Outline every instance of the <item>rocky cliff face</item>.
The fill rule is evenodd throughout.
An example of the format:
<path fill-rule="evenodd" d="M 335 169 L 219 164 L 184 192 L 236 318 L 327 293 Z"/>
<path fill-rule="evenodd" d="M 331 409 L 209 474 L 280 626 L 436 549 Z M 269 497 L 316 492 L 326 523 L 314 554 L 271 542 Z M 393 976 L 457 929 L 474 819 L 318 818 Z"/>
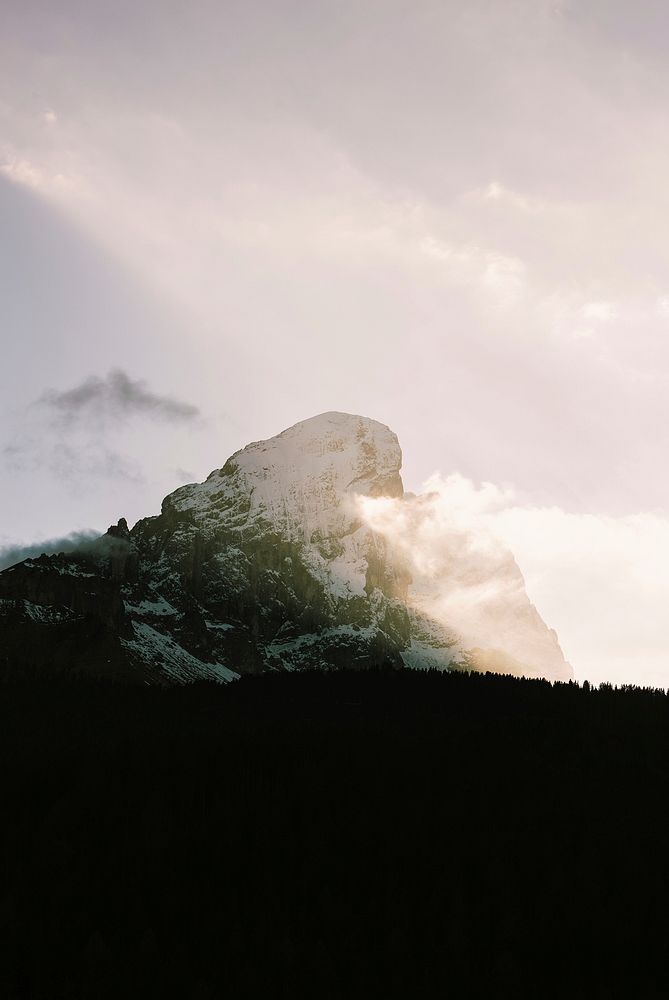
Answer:
<path fill-rule="evenodd" d="M 298 424 L 268 441 L 253 443 L 234 455 L 202 483 L 182 487 L 164 499 L 160 515 L 139 521 L 130 532 L 123 519 L 84 552 L 29 560 L 0 574 L 0 633 L 13 639 L 4 644 L 4 669 L 60 669 L 117 675 L 152 682 L 181 682 L 201 677 L 228 680 L 241 673 L 277 669 L 390 666 L 491 669 L 561 678 L 572 676 L 555 639 L 525 595 L 520 573 L 509 556 L 515 586 L 479 612 L 500 621 L 496 643 L 486 641 L 496 630 L 459 629 L 459 622 L 428 596 L 403 545 L 369 524 L 362 498 L 386 498 L 396 504 L 406 503 L 401 478 L 401 451 L 395 434 L 377 421 L 341 413 L 327 413 Z M 432 594 L 451 593 L 459 568 L 448 563 L 426 589 Z"/>

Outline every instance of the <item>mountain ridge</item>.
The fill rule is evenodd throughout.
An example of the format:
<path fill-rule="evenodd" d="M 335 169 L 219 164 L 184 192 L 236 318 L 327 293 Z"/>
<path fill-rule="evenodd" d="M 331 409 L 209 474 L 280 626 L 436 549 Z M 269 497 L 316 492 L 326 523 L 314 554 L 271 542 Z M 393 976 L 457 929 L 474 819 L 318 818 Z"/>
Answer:
<path fill-rule="evenodd" d="M 241 674 L 283 669 L 390 666 L 484 669 L 567 680 L 572 676 L 556 640 L 526 596 L 521 573 L 510 554 L 492 564 L 476 562 L 456 538 L 437 579 L 419 581 L 410 551 L 388 532 L 375 529 L 366 512 L 370 503 L 394 504 L 420 519 L 421 499 L 405 494 L 401 477 L 402 453 L 397 437 L 384 423 L 351 414 L 331 410 L 289 427 L 276 436 L 238 450 L 203 482 L 181 486 L 163 500 L 160 514 L 139 520 L 130 531 L 124 519 L 80 552 L 32 558 L 0 572 L 0 632 L 4 637 L 4 670 L 75 671 L 152 683 L 180 683 L 199 678 L 227 681 Z M 477 603 L 475 616 L 466 606 L 457 612 L 468 628 L 435 612 L 434 596 L 462 592 Z M 505 586 L 490 589 L 486 574 L 501 575 Z M 501 641 L 491 646 L 489 634 Z"/>

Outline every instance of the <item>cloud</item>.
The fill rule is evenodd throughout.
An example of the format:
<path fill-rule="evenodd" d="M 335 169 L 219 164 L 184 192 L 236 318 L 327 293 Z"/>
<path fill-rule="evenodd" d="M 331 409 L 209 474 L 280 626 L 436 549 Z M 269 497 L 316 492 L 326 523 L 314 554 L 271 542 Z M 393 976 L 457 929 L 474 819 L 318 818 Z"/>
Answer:
<path fill-rule="evenodd" d="M 21 184 L 34 189 L 38 190 L 42 188 L 44 184 L 44 178 L 43 173 L 40 168 L 36 166 L 27 159 L 9 156 L 5 156 L 0 163 L 0 173 L 14 183 Z"/>
<path fill-rule="evenodd" d="M 510 493 L 487 483 L 479 491 L 462 476 L 454 475 L 447 478 L 435 477 L 426 483 L 427 493 L 399 499 L 360 497 L 358 503 L 367 524 L 385 538 L 392 552 L 408 570 L 411 578 L 410 600 L 421 612 L 462 638 L 466 648 L 502 652 L 524 666 L 527 672 L 536 671 L 547 677 L 564 677 L 567 672 L 554 636 L 542 625 L 526 593 L 522 575 L 507 545 L 486 521 L 485 514 L 509 502 Z"/>
<path fill-rule="evenodd" d="M 511 551 L 522 572 L 528 595 L 549 627 L 556 629 L 563 650 L 578 679 L 599 683 L 605 681 L 669 688 L 669 629 L 666 624 L 666 608 L 669 602 L 669 516 L 650 512 L 618 517 L 570 512 L 558 506 L 537 506 L 521 502 L 513 489 L 486 483 L 479 486 L 463 475 L 433 476 L 425 484 L 426 494 L 403 501 L 363 498 L 362 509 L 368 524 L 400 546 L 418 580 L 438 577 L 441 588 L 427 595 L 431 602 L 430 611 L 441 620 L 462 618 L 475 628 L 489 628 L 494 639 L 495 619 L 479 619 L 479 609 L 492 602 L 514 600 L 514 574 L 507 571 Z"/>
<path fill-rule="evenodd" d="M 518 193 L 507 188 L 503 185 L 496 181 L 492 181 L 483 192 L 483 196 L 484 200 L 496 202 L 502 202 L 507 205 L 525 212 L 535 212 L 541 210 L 542 206 L 536 199 L 532 200 Z"/>
<path fill-rule="evenodd" d="M 93 418 L 103 422 L 119 422 L 131 417 L 140 416 L 170 423 L 192 422 L 200 415 L 196 406 L 168 395 L 161 395 L 150 390 L 144 381 L 133 379 L 121 369 L 114 369 L 104 378 L 90 376 L 76 386 L 68 390 L 48 390 L 41 396 L 36 405 L 46 408 L 61 422 L 65 425 Z"/>
<path fill-rule="evenodd" d="M 132 378 L 124 371 L 115 368 L 106 377 L 90 376 L 68 390 L 47 389 L 27 410 L 13 438 L 0 450 L 0 458 L 8 471 L 37 473 L 45 471 L 77 490 L 94 481 L 120 481 L 137 484 L 145 482 L 143 466 L 119 447 L 118 431 L 129 419 L 146 419 L 157 425 L 191 426 L 198 421 L 200 412 L 196 406 L 172 396 L 157 393 L 150 389 L 144 381 Z"/>
<path fill-rule="evenodd" d="M 45 169 L 28 157 L 17 153 L 12 147 L 4 146 L 0 151 L 0 174 L 12 183 L 29 189 L 34 192 L 43 196 L 57 198 L 70 197 L 76 192 L 76 184 L 74 178 L 58 170 Z M 55 120 L 47 116 L 52 113 L 47 112 L 43 119 L 48 126 L 54 125 Z"/>
<path fill-rule="evenodd" d="M 582 308 L 581 313 L 584 318 L 588 320 L 593 320 L 604 323 L 612 321 L 616 318 L 617 312 L 615 305 L 611 302 L 605 301 L 593 301 L 585 304 Z"/>
<path fill-rule="evenodd" d="M 50 468 L 54 475 L 66 481 L 84 477 L 88 478 L 112 480 L 121 480 L 128 483 L 144 483 L 144 477 L 138 464 L 115 450 L 84 442 L 75 446 L 59 440 L 53 447 L 49 459 Z"/>
<path fill-rule="evenodd" d="M 23 545 L 15 545 L 0 547 L 0 571 L 26 559 L 37 557 L 42 554 L 50 554 L 62 552 L 72 552 L 85 548 L 100 537 L 100 533 L 91 529 L 84 531 L 71 533 L 65 537 L 48 539 Z"/>
<path fill-rule="evenodd" d="M 38 473 L 47 471 L 56 478 L 78 490 L 86 480 L 124 481 L 135 485 L 145 481 L 138 463 L 99 442 L 80 438 L 70 443 L 60 438 L 54 438 L 47 430 L 42 434 L 21 434 L 10 444 L 4 447 L 0 453 L 7 471 L 11 473 L 26 472 Z"/>
<path fill-rule="evenodd" d="M 550 625 L 555 627 L 578 678 L 599 682 L 630 683 L 669 688 L 669 631 L 666 625 L 666 608 L 669 601 L 669 517 L 665 514 L 647 512 L 619 517 L 573 513 L 560 508 L 511 506 L 490 516 L 495 529 L 513 550 L 525 576 L 530 595 Z"/>

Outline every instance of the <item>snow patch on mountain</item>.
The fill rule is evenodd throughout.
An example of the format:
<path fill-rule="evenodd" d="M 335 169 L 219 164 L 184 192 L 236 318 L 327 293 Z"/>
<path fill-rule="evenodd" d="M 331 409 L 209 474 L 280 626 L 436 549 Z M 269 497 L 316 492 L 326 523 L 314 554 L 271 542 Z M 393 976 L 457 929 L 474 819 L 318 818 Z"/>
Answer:
<path fill-rule="evenodd" d="M 132 655 L 143 661 L 146 665 L 173 682 L 186 683 L 196 680 L 211 680 L 228 682 L 239 677 L 238 673 L 219 663 L 209 663 L 202 661 L 185 650 L 167 634 L 160 632 L 145 622 L 134 622 L 134 638 L 121 640 L 122 646 Z"/>

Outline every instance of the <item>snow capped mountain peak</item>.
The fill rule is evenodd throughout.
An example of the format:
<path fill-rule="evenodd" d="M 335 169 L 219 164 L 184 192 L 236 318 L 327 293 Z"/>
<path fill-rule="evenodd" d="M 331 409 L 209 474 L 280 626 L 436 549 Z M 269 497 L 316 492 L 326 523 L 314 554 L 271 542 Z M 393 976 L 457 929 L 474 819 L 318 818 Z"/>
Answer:
<path fill-rule="evenodd" d="M 426 525 L 437 524 L 428 502 L 405 496 L 401 478 L 402 453 L 396 435 L 385 425 L 367 417 L 330 411 L 295 424 L 274 437 L 243 447 L 202 483 L 183 486 L 164 499 L 160 516 L 141 519 L 130 532 L 122 521 L 88 555 L 44 557 L 38 568 L 27 563 L 0 574 L 0 620 L 17 640 L 34 657 L 57 651 L 57 621 L 69 622 L 67 657 L 119 674 L 169 683 L 199 676 L 226 679 L 245 671 L 343 666 L 363 668 L 383 663 L 397 666 L 484 669 L 566 678 L 572 675 L 557 642 L 527 598 L 522 577 L 512 557 L 472 560 L 470 544 L 447 527 L 431 548 L 428 578 L 412 555 Z M 97 655 L 78 653 L 77 628 L 86 636 L 91 614 L 100 621 Z M 84 588 L 60 563 L 86 560 L 90 571 Z M 39 611 L 42 604 L 66 609 L 58 615 Z M 38 629 L 53 632 L 53 643 L 37 635 Z M 25 602 L 23 618 L 16 607 Z"/>
<path fill-rule="evenodd" d="M 183 486 L 165 500 L 166 505 L 182 512 L 190 511 L 196 516 L 212 516 L 213 509 L 241 492 L 250 499 L 249 518 L 262 517 L 301 539 L 309 539 L 315 531 L 323 535 L 344 534 L 355 518 L 354 504 L 345 503 L 348 495 L 402 497 L 403 487 L 400 474 L 402 455 L 397 436 L 386 426 L 369 418 L 332 411 L 299 422 L 272 438 L 250 444 L 233 455 L 220 470 L 214 470 L 203 484 Z"/>

